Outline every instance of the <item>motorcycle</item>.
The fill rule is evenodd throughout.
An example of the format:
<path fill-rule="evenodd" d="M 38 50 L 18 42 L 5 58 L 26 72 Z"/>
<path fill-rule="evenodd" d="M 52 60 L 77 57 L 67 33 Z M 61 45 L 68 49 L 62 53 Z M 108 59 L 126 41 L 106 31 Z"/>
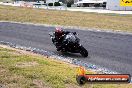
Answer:
<path fill-rule="evenodd" d="M 87 57 L 88 56 L 88 52 L 80 43 L 79 44 L 80 40 L 76 35 L 76 33 L 71 33 L 73 32 L 69 33 L 66 35 L 64 35 L 64 39 L 63 42 L 64 46 L 61 50 L 61 52 L 65 52 L 76 53 L 80 53 L 83 57 Z M 53 44 L 56 46 L 55 42 L 54 41 L 55 36 L 53 32 L 50 32 L 49 34 L 51 39 L 52 39 Z"/>

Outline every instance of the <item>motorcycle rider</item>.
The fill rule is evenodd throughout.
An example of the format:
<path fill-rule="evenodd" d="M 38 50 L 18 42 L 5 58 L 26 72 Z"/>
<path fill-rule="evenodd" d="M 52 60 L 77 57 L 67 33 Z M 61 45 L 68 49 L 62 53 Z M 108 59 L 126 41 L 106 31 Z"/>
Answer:
<path fill-rule="evenodd" d="M 58 52 L 59 51 L 62 49 L 63 49 L 64 45 L 65 47 L 64 36 L 65 36 L 69 33 L 71 33 L 69 31 L 65 31 L 58 27 L 55 29 L 55 34 L 54 32 L 55 35 L 55 39 L 54 37 L 53 41 L 56 46 Z M 73 32 L 74 36 L 76 33 L 77 32 Z"/>

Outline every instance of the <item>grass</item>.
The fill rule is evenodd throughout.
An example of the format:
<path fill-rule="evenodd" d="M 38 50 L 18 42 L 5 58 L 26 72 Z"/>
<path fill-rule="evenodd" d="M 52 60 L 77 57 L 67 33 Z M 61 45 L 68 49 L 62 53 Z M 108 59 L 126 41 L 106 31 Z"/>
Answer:
<path fill-rule="evenodd" d="M 49 58 L 43 56 L 31 54 L 27 54 L 27 52 L 24 53 L 21 51 L 9 49 L 4 48 L 0 47 L 0 85 L 3 85 L 10 88 L 80 88 L 80 87 L 76 82 L 75 78 L 76 76 L 77 67 L 72 65 Z M 83 88 L 122 88 L 132 88 L 132 85 L 130 84 L 87 84 L 83 86 L 80 86 Z M 87 71 L 89 72 L 86 72 L 91 74 L 93 72 Z"/>
<path fill-rule="evenodd" d="M 0 2 L 12 2 L 14 0 L 0 0 Z"/>
<path fill-rule="evenodd" d="M 8 21 L 25 22 L 37 23 L 46 24 L 56 25 L 71 26 L 75 26 L 91 28 L 95 28 L 103 30 L 118 30 L 128 32 L 132 32 L 132 15 L 125 15 L 109 14 L 105 14 L 91 13 L 79 12 L 61 11 L 52 10 L 36 9 L 28 8 L 16 7 L 6 6 L 0 5 L 0 20 Z"/>

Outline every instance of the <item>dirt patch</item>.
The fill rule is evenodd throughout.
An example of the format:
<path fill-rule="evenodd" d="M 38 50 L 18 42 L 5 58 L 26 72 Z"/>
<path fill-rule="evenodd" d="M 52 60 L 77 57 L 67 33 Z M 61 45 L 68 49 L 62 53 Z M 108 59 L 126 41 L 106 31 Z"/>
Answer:
<path fill-rule="evenodd" d="M 1 84 L 0 83 L 0 88 L 7 88 L 5 85 Z"/>
<path fill-rule="evenodd" d="M 24 63 L 18 62 L 16 66 L 17 67 L 28 67 L 33 66 L 37 66 L 39 64 L 36 62 L 22 62 Z"/>
<path fill-rule="evenodd" d="M 76 84 L 78 85 L 72 84 L 65 84 L 65 87 L 68 88 L 94 88 L 93 84 L 90 84 L 80 85 Z M 101 86 L 101 88 L 102 88 L 102 87 Z"/>
<path fill-rule="evenodd" d="M 18 55 L 18 56 L 24 54 L 21 52 L 9 52 L 9 54 Z"/>
<path fill-rule="evenodd" d="M 37 87 L 38 88 L 52 88 L 47 85 L 41 80 L 33 80 L 33 85 L 34 83 Z"/>
<path fill-rule="evenodd" d="M 1 64 L 0 67 L 0 76 L 3 75 L 8 72 L 8 69 L 5 69 Z M 0 86 L 0 88 L 1 88 L 1 87 Z"/>
<path fill-rule="evenodd" d="M 7 70 L 3 69 L 0 68 L 0 74 L 7 72 Z"/>
<path fill-rule="evenodd" d="M 65 84 L 65 87 L 68 88 L 82 88 L 82 86 L 80 86 L 72 84 Z"/>

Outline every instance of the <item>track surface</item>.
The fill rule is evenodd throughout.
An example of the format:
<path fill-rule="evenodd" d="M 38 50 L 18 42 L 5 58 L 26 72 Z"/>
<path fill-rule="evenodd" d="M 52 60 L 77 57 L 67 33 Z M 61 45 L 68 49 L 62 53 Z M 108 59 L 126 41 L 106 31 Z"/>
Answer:
<path fill-rule="evenodd" d="M 108 69 L 122 73 L 128 73 L 132 75 L 132 35 L 124 34 L 103 32 L 91 31 L 80 30 L 70 29 L 66 29 L 72 31 L 76 31 L 79 35 L 80 40 L 81 38 L 81 43 L 89 52 L 89 57 L 85 58 L 82 57 L 78 54 L 63 54 L 66 56 L 79 59 L 80 60 L 98 65 L 102 67 L 108 68 Z M 54 27 L 48 27 L 31 25 L 21 24 L 4 22 L 0 22 L 0 41 L 4 41 L 13 43 L 18 44 L 24 46 L 38 48 L 53 52 L 58 53 L 55 48 L 51 41 L 50 37 L 49 37 L 48 33 L 54 30 Z"/>

